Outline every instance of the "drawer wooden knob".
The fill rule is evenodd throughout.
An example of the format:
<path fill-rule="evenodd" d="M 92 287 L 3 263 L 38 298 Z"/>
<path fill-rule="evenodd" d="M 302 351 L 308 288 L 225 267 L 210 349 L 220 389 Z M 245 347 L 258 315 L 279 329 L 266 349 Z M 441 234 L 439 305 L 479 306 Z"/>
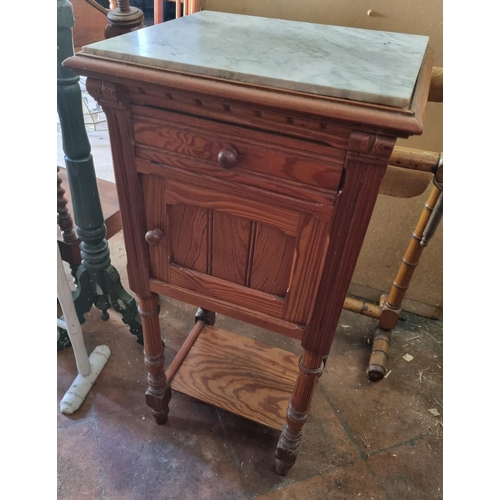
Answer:
<path fill-rule="evenodd" d="M 238 151 L 233 147 L 229 147 L 220 150 L 218 154 L 218 162 L 221 167 L 225 169 L 229 169 L 234 167 L 237 163 L 240 157 Z"/>
<path fill-rule="evenodd" d="M 148 244 L 152 246 L 156 246 L 160 244 L 160 242 L 163 237 L 163 233 L 158 229 L 154 229 L 147 232 L 145 236 L 145 239 Z"/>

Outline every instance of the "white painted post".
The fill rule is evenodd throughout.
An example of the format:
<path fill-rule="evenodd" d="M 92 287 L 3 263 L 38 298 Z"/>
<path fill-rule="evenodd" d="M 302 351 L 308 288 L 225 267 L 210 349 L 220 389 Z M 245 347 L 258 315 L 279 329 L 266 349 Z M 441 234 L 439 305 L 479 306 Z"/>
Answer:
<path fill-rule="evenodd" d="M 59 247 L 57 249 L 58 254 L 57 283 L 57 295 L 64 317 L 63 325 L 58 320 L 58 325 L 65 329 L 68 333 L 75 356 L 78 372 L 83 376 L 88 376 L 91 372 L 91 367 L 87 351 L 84 342 L 81 326 L 73 303 L 72 294 L 64 269 Z"/>
<path fill-rule="evenodd" d="M 60 411 L 64 414 L 71 414 L 78 410 L 111 355 L 109 347 L 105 345 L 97 346 L 89 357 L 84 342 L 82 329 L 78 319 L 73 301 L 70 287 L 67 278 L 58 246 L 57 293 L 58 298 L 65 320 L 59 319 L 57 321 L 58 326 L 65 329 L 68 333 L 74 353 L 77 367 L 79 374 L 60 402 Z"/>

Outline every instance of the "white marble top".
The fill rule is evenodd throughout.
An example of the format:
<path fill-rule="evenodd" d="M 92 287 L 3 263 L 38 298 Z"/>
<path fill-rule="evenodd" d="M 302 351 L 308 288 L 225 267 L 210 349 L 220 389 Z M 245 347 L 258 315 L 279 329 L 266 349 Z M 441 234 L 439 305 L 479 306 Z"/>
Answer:
<path fill-rule="evenodd" d="M 208 11 L 197 13 L 83 47 L 82 52 L 127 62 L 277 88 L 405 108 L 409 106 L 418 74 L 428 42 L 428 37 L 422 36 L 290 21 Z"/>

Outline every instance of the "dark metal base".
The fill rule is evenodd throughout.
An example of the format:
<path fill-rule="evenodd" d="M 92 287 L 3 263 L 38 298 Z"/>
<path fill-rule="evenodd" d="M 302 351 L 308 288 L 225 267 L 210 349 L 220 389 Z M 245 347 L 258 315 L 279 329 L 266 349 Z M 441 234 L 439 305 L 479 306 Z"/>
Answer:
<path fill-rule="evenodd" d="M 84 324 L 85 319 L 84 315 L 94 306 L 101 311 L 101 319 L 105 321 L 109 318 L 108 309 L 112 308 L 122 316 L 122 321 L 130 327 L 130 332 L 137 337 L 137 342 L 143 346 L 143 340 L 142 323 L 137 308 L 136 301 L 122 286 L 119 274 L 113 266 L 108 266 L 102 273 L 99 280 L 103 284 L 99 289 L 99 293 L 96 286 L 94 277 L 97 273 L 92 273 L 82 264 L 77 273 L 77 287 L 73 294 L 73 299 L 78 318 L 81 324 Z M 64 335 L 61 334 L 58 339 L 58 351 L 66 348 L 70 346 L 69 337 L 65 340 Z"/>

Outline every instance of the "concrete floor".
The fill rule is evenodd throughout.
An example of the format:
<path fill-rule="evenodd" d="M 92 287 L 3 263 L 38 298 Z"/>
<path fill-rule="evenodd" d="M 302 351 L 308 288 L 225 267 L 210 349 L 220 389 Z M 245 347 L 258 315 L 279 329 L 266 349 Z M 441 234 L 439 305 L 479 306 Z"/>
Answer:
<path fill-rule="evenodd" d="M 327 366 L 318 383 L 297 462 L 285 478 L 274 473 L 274 450 L 280 433 L 175 392 L 172 397 L 168 424 L 158 427 L 145 403 L 146 375 L 142 349 L 115 311 L 107 322 L 102 321 L 94 308 L 87 314 L 83 329 L 88 352 L 103 343 L 111 349 L 111 357 L 79 410 L 69 417 L 59 412 L 59 402 L 78 374 L 72 350 L 66 349 L 57 353 L 58 499 L 140 500 L 190 500 L 249 499 L 284 500 L 347 499 L 430 500 L 443 498 L 443 371 L 443 322 L 404 313 L 393 335 L 388 376 L 379 383 L 369 383 L 363 375 L 371 352 L 367 342 L 376 324 L 374 319 L 343 311 Z M 167 363 L 171 361 L 192 325 L 196 308 L 173 300 L 162 298 L 161 322 Z M 302 352 L 297 341 L 218 315 L 217 326 L 298 353 Z M 98 177 L 114 180 L 106 128 L 104 123 L 88 133 Z M 122 232 L 109 240 L 112 263 L 120 274 L 124 286 L 129 292 Z M 65 166 L 59 134 L 59 164 Z M 413 357 L 409 362 L 403 358 L 407 353 Z M 431 409 L 437 410 L 440 415 L 430 414 Z"/>
<path fill-rule="evenodd" d="M 377 384 L 368 382 L 363 374 L 371 351 L 367 342 L 376 320 L 343 311 L 326 369 L 318 383 L 297 462 L 285 479 L 273 473 L 273 454 L 279 433 L 175 392 L 172 397 L 168 424 L 158 427 L 145 403 L 146 375 L 142 349 L 114 310 L 107 322 L 102 321 L 96 309 L 88 313 L 83 329 L 89 354 L 98 345 L 105 344 L 111 349 L 111 357 L 79 410 L 69 417 L 59 412 L 59 402 L 77 375 L 72 349 L 58 352 L 58 499 L 100 499 L 105 500 L 152 499 L 298 499 L 441 499 L 443 429 L 442 322 L 405 314 L 393 336 L 388 377 Z M 167 363 L 171 361 L 193 323 L 195 307 L 162 298 L 161 320 Z M 217 326 L 298 353 L 301 348 L 297 341 L 218 315 Z M 109 241 L 112 260 L 127 291 L 126 257 L 120 232 Z M 441 416 L 432 416 L 429 409 L 437 409 Z M 406 353 L 414 357 L 410 362 L 403 358 Z"/>

